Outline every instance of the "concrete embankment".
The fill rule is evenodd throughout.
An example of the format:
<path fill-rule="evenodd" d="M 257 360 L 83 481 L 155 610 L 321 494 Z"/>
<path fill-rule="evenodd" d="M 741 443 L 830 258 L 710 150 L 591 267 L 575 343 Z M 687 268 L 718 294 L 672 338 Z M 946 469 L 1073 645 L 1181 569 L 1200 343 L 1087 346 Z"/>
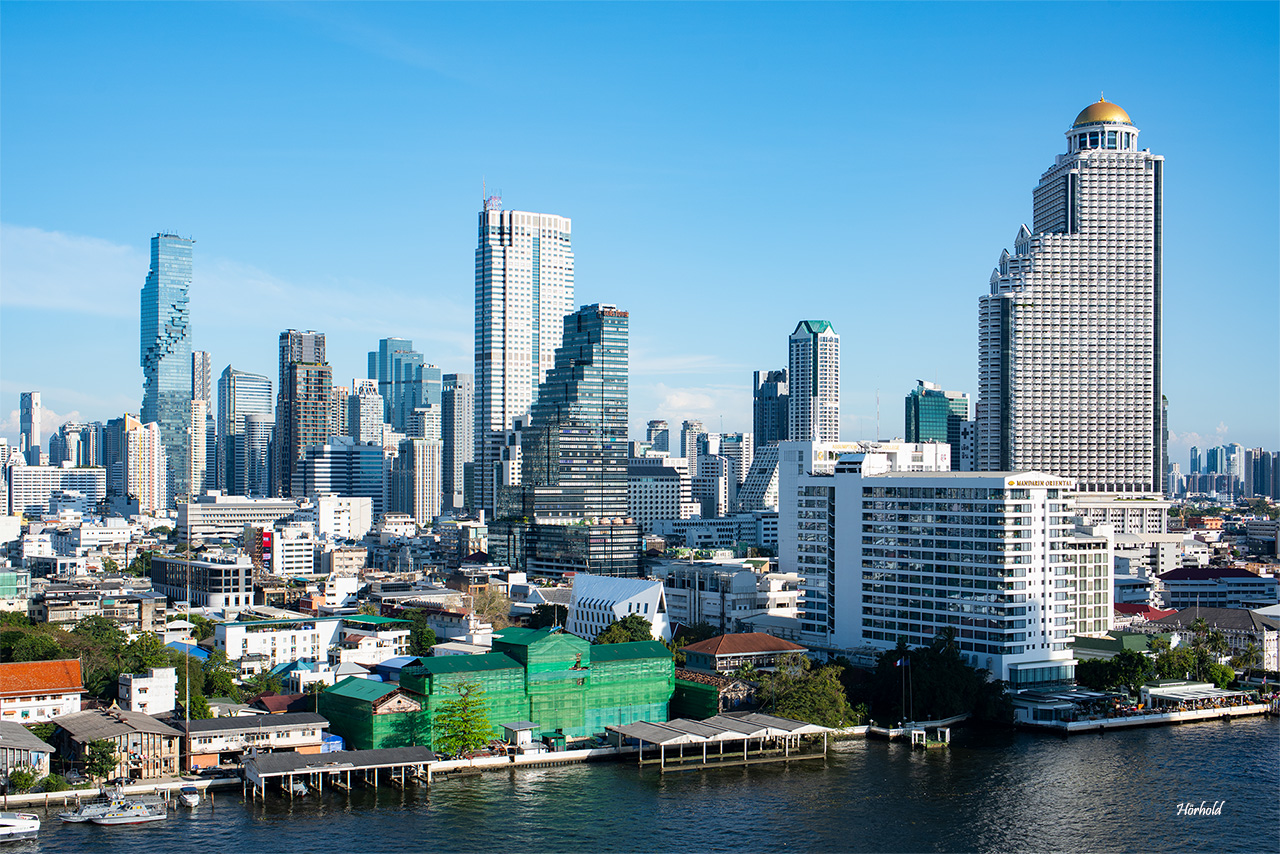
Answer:
<path fill-rule="evenodd" d="M 1138 727 L 1171 725 L 1209 720 L 1218 720 L 1266 714 L 1269 710 L 1267 704 L 1248 704 L 1243 705 L 1106 718 L 1061 722 L 1033 722 L 1019 724 L 1023 728 L 1061 733 L 1066 735 Z"/>
<path fill-rule="evenodd" d="M 239 778 L 181 780 L 171 778 L 149 781 L 139 781 L 122 787 L 124 795 L 159 795 L 166 798 L 172 798 L 179 788 L 190 785 L 200 789 L 203 797 L 207 797 L 210 792 L 222 789 L 240 789 L 242 784 Z M 0 800 L 0 808 L 6 809 L 22 806 L 66 807 L 74 810 L 78 804 L 102 798 L 102 792 L 97 788 L 87 788 L 51 793 L 31 793 L 10 795 Z"/>

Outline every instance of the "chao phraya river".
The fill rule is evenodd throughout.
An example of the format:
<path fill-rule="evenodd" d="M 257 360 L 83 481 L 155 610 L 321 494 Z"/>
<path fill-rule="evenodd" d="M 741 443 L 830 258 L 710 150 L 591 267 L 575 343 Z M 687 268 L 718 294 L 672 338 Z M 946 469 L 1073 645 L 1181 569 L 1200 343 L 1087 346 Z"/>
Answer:
<path fill-rule="evenodd" d="M 1277 852 L 1280 847 L 1280 720 L 1254 718 L 1070 737 L 960 729 L 950 750 L 913 751 L 906 745 L 861 740 L 840 743 L 829 759 L 666 775 L 615 762 L 492 774 L 437 783 L 431 790 L 331 792 L 290 803 L 274 792 L 265 804 L 244 804 L 239 791 L 225 791 L 193 811 L 175 806 L 165 822 L 132 827 L 61 825 L 50 815 L 37 842 L 6 846 L 6 851 L 81 852 L 203 852 L 207 854 L 347 852 L 760 851 Z M 1184 805 L 1201 806 L 1216 814 L 1186 814 Z"/>

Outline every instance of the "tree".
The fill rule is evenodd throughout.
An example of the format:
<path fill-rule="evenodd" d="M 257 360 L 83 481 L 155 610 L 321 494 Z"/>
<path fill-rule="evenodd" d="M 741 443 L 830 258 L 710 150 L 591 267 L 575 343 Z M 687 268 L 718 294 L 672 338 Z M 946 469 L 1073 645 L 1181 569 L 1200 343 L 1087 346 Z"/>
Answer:
<path fill-rule="evenodd" d="M 166 667 L 170 665 L 169 651 L 159 636 L 150 632 L 143 632 L 127 644 L 124 650 L 124 662 L 125 672 L 132 673 L 145 673 L 148 669 Z"/>
<path fill-rule="evenodd" d="M 567 622 L 568 610 L 566 606 L 552 603 L 546 603 L 535 606 L 530 621 L 530 627 L 536 629 L 544 628 L 552 626 L 564 626 Z"/>
<path fill-rule="evenodd" d="M 120 761 L 117 755 L 114 742 L 104 739 L 92 741 L 87 745 L 85 755 L 85 772 L 92 779 L 105 779 L 114 771 Z"/>
<path fill-rule="evenodd" d="M 114 621 L 99 615 L 95 615 L 81 619 L 71 631 L 73 635 L 83 639 L 104 653 L 110 653 L 123 647 L 127 642 L 127 636 L 117 625 Z"/>
<path fill-rule="evenodd" d="M 375 616 L 379 616 L 379 609 L 377 605 L 371 602 L 366 602 L 359 605 L 358 612 L 360 615 Z"/>
<path fill-rule="evenodd" d="M 1249 671 L 1261 661 L 1262 652 L 1258 645 L 1254 641 L 1250 640 L 1243 649 L 1239 651 L 1232 657 L 1231 662 L 1232 667 L 1243 669 L 1245 678 L 1248 679 Z"/>
<path fill-rule="evenodd" d="M 1236 677 L 1234 669 L 1229 666 L 1215 662 L 1211 662 L 1207 667 L 1205 671 L 1205 677 L 1219 688 L 1224 689 L 1234 681 Z"/>
<path fill-rule="evenodd" d="M 429 624 L 429 613 L 422 609 L 410 609 L 402 615 L 411 621 L 409 640 L 409 654 L 416 656 L 430 655 L 431 648 L 437 643 L 437 636 Z"/>
<path fill-rule="evenodd" d="M 30 790 L 40 778 L 35 769 L 28 766 L 17 766 L 8 771 L 8 787 L 19 793 L 24 793 Z"/>
<path fill-rule="evenodd" d="M 457 697 L 441 704 L 432 717 L 433 747 L 450 755 L 457 755 L 483 745 L 492 737 L 493 729 L 488 717 L 483 688 L 475 682 L 465 682 L 454 687 Z"/>
<path fill-rule="evenodd" d="M 137 576 L 149 576 L 152 552 L 148 550 L 144 550 L 139 552 L 126 569 L 126 574 Z"/>
<path fill-rule="evenodd" d="M 243 682 L 243 692 L 245 696 L 253 697 L 268 693 L 280 693 L 283 686 L 281 678 L 266 671 L 255 674 Z"/>
<path fill-rule="evenodd" d="M 202 694 L 195 693 L 190 696 L 190 707 L 183 710 L 189 713 L 188 717 L 192 720 L 199 720 L 210 719 L 214 717 L 213 712 L 206 697 Z"/>
<path fill-rule="evenodd" d="M 11 653 L 12 661 L 17 662 L 60 660 L 67 658 L 68 654 L 53 638 L 43 634 L 28 634 L 14 644 Z"/>
<path fill-rule="evenodd" d="M 837 727 L 849 725 L 855 715 L 840 679 L 843 668 L 837 665 L 825 665 L 815 669 L 811 661 L 801 653 L 789 653 L 780 657 L 774 672 L 762 672 L 758 677 L 759 689 L 756 695 L 763 698 L 768 709 L 776 715 L 819 725 Z"/>
<path fill-rule="evenodd" d="M 119 567 L 116 561 L 110 558 L 104 558 L 102 562 L 102 570 L 104 574 L 111 575 L 119 573 Z"/>
<path fill-rule="evenodd" d="M 638 614 L 631 614 L 619 620 L 617 620 L 605 627 L 596 638 L 594 644 L 604 644 L 649 641 L 653 640 L 651 624 L 642 616 Z"/>
<path fill-rule="evenodd" d="M 511 600 L 493 588 L 487 588 L 473 595 L 472 606 L 474 613 L 492 623 L 495 629 L 508 627 L 512 624 L 510 620 Z"/>
<path fill-rule="evenodd" d="M 71 786 L 63 776 L 58 774 L 52 774 L 45 777 L 41 782 L 41 787 L 45 793 L 53 793 L 66 791 L 72 788 Z"/>
<path fill-rule="evenodd" d="M 224 651 L 216 649 L 202 665 L 204 689 L 207 697 L 227 697 L 237 701 L 241 698 L 241 694 L 234 681 L 238 674 L 238 670 L 228 659 Z"/>
<path fill-rule="evenodd" d="M 1154 664 L 1149 658 L 1141 653 L 1128 649 L 1124 649 L 1111 659 L 1112 679 L 1112 685 L 1126 688 L 1132 693 L 1136 695 L 1141 685 L 1150 679 L 1154 672 Z"/>
<path fill-rule="evenodd" d="M 167 622 L 172 622 L 183 620 L 189 622 L 192 626 L 192 634 L 197 641 L 203 640 L 212 636 L 215 630 L 214 623 L 201 615 L 193 614 L 178 613 L 169 616 Z"/>

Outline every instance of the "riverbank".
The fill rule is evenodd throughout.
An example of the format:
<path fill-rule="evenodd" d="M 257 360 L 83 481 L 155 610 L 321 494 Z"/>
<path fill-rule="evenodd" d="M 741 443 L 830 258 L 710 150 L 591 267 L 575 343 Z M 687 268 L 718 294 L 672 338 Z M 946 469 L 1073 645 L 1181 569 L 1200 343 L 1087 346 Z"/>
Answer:
<path fill-rule="evenodd" d="M 142 781 L 121 787 L 126 796 L 135 795 L 157 794 L 169 800 L 183 786 L 193 786 L 200 790 L 203 800 L 211 791 L 240 789 L 242 785 L 240 778 L 204 779 L 193 777 L 188 779 L 176 778 L 163 778 L 155 780 Z M 32 793 L 8 795 L 0 799 L 0 807 L 6 810 L 23 806 L 41 806 L 47 809 L 57 807 L 76 808 L 82 803 L 98 799 L 103 796 L 100 788 L 70 789 L 54 793 Z"/>
<path fill-rule="evenodd" d="M 1139 727 L 1158 726 L 1266 715 L 1270 713 L 1269 705 L 1260 703 L 1223 707 L 1128 715 L 1115 717 L 1070 721 L 1027 721 L 1018 723 L 1019 728 L 1059 732 L 1064 735 Z"/>

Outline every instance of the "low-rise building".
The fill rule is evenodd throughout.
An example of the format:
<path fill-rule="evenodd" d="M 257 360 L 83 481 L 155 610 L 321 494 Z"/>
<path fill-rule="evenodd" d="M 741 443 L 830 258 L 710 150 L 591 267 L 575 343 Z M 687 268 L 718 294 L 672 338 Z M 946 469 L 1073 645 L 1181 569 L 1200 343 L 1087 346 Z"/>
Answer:
<path fill-rule="evenodd" d="M 246 555 L 235 552 L 211 552 L 190 558 L 174 555 L 155 555 L 151 558 L 150 573 L 153 587 L 173 601 L 186 601 L 189 590 L 191 606 L 222 611 L 239 609 L 253 604 L 253 561 Z"/>
<path fill-rule="evenodd" d="M 298 509 L 298 503 L 292 498 L 255 498 L 227 495 L 214 490 L 192 497 L 188 503 L 179 504 L 176 529 L 179 540 L 189 543 L 193 537 L 215 537 L 232 538 L 240 536 L 246 525 L 269 529 L 276 521 L 292 514 Z"/>
<path fill-rule="evenodd" d="M 54 748 L 37 737 L 26 727 L 15 722 L 0 720 L 0 779 L 6 782 L 11 769 L 27 767 L 34 769 L 40 777 L 50 774 L 50 755 L 55 752 Z"/>
<path fill-rule="evenodd" d="M 162 594 L 145 591 L 118 591 L 62 585 L 51 585 L 36 593 L 29 601 L 28 616 L 33 622 L 46 622 L 70 629 L 86 618 L 97 616 L 106 618 L 127 632 L 163 632 L 168 611 L 166 597 Z"/>
<path fill-rule="evenodd" d="M 329 721 L 315 712 L 287 712 L 278 714 L 260 714 L 178 722 L 177 727 L 185 734 L 183 768 L 190 771 L 226 763 L 239 763 L 249 751 L 265 752 L 290 751 L 305 754 L 321 753 Z"/>
<path fill-rule="evenodd" d="M 176 776 L 179 772 L 179 750 L 182 733 L 143 713 L 111 708 L 86 711 L 60 717 L 53 737 L 54 745 L 63 759 L 83 771 L 88 747 L 94 741 L 105 740 L 113 743 L 119 763 L 106 776 L 110 778 L 122 777 L 132 780 L 144 780 Z"/>
<path fill-rule="evenodd" d="M 655 579 L 636 579 L 578 573 L 573 576 L 566 630 L 570 633 L 591 641 L 611 623 L 632 615 L 640 615 L 650 624 L 652 636 L 670 641 L 671 630 L 662 582 Z"/>
<path fill-rule="evenodd" d="M 1243 608 L 1199 607 L 1189 607 L 1167 616 L 1141 624 L 1134 624 L 1134 630 L 1150 633 L 1177 632 L 1188 638 L 1192 635 L 1192 625 L 1198 618 L 1203 618 L 1210 630 L 1221 631 L 1233 656 L 1247 650 L 1252 643 L 1259 650 L 1261 661 L 1254 667 L 1271 671 L 1280 670 L 1280 621 Z"/>
<path fill-rule="evenodd" d="M 283 664 L 301 660 L 324 661 L 330 664 L 352 663 L 372 666 L 407 651 L 408 621 L 366 614 L 323 617 L 293 617 L 282 619 L 236 621 L 215 625 L 214 649 L 223 651 L 231 661 L 252 660 L 256 668 L 269 670 Z"/>
<path fill-rule="evenodd" d="M 794 618 L 799 616 L 800 577 L 797 573 L 768 572 L 769 559 L 748 560 L 735 562 L 702 562 L 656 561 L 652 573 L 663 582 L 670 622 L 687 626 L 705 622 L 717 627 L 722 632 L 737 631 L 740 619 L 764 614 Z"/>
<path fill-rule="evenodd" d="M 744 548 L 763 548 L 775 552 L 778 547 L 778 512 L 759 510 L 718 518 L 661 519 L 652 523 L 651 532 L 662 537 L 677 536 L 683 538 L 685 545 L 691 549 Z"/>
<path fill-rule="evenodd" d="M 1210 566 L 1203 568 L 1182 568 L 1161 574 L 1159 579 L 1163 588 L 1163 606 L 1178 609 L 1199 606 L 1221 608 L 1257 608 L 1280 603 L 1280 581 L 1274 575 L 1257 575 L 1243 568 Z"/>
<path fill-rule="evenodd" d="M 730 673 L 749 665 L 756 669 L 772 669 L 783 655 L 798 653 L 803 654 L 807 652 L 806 648 L 797 644 L 765 634 L 752 632 L 723 635 L 703 641 L 687 645 L 683 648 L 688 669 L 710 673 Z"/>
<path fill-rule="evenodd" d="M 82 695 L 86 694 L 82 680 L 80 661 L 76 659 L 10 663 L 0 664 L 0 720 L 22 724 L 31 724 L 55 721 L 80 712 Z"/>
<path fill-rule="evenodd" d="M 178 679 L 176 668 L 151 668 L 146 675 L 122 673 L 118 675 L 118 702 L 125 710 L 156 716 L 173 712 L 176 708 Z"/>

